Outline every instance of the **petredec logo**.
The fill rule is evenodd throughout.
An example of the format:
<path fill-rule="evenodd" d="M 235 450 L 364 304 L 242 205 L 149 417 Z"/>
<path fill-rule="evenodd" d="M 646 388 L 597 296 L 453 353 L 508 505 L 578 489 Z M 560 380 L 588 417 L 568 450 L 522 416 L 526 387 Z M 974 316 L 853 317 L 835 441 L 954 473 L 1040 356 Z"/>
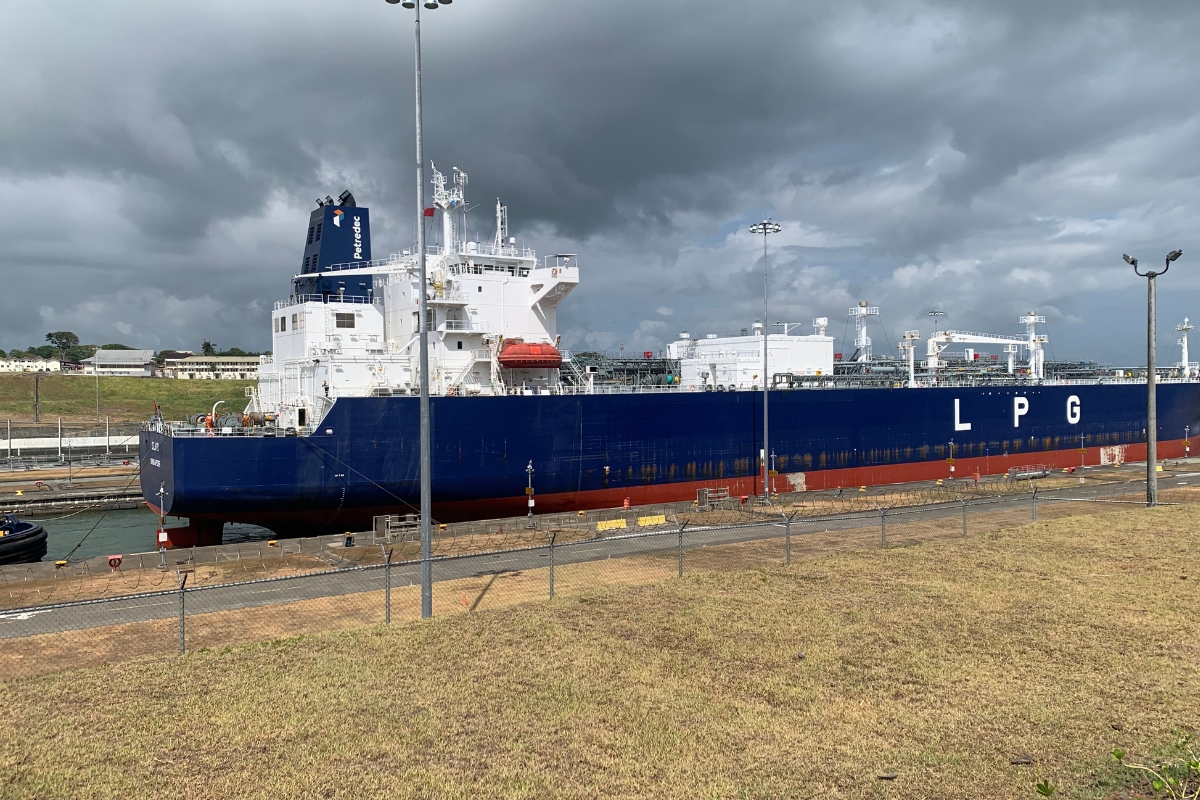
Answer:
<path fill-rule="evenodd" d="M 333 213 L 333 222 L 335 226 L 340 228 L 342 219 L 345 213 L 340 209 L 335 209 Z"/>
<path fill-rule="evenodd" d="M 362 235 L 361 218 L 356 215 L 353 219 L 353 224 L 352 228 L 354 235 L 354 260 L 361 260 L 363 256 L 362 250 L 363 246 Z"/>

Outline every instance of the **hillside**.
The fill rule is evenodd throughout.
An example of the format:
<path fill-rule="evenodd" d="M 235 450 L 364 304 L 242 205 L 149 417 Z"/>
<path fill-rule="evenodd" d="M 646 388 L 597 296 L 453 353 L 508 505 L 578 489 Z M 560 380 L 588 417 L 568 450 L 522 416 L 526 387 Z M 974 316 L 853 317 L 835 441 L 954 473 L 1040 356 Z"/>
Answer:
<path fill-rule="evenodd" d="M 1035 797 L 1034 784 L 1047 778 L 1063 797 L 1112 797 L 1131 780 L 1106 756 L 1117 745 L 1140 757 L 1166 744 L 1176 727 L 1194 726 L 1200 685 L 1200 644 L 1191 632 L 1200 597 L 1189 506 L 1042 522 L 995 535 L 892 549 L 836 554 L 788 567 L 709 574 L 413 623 L 223 649 L 12 682 L 0 689 L 0 795 L 16 798 L 139 796 L 240 797 L 865 797 L 896 798 Z M 1025 754 L 1034 763 L 1014 766 L 1009 760 Z"/>
<path fill-rule="evenodd" d="M 150 418 L 154 401 L 158 401 L 168 419 L 178 419 L 190 412 L 208 411 L 218 399 L 227 403 L 221 408 L 240 411 L 246 406 L 245 387 L 254 385 L 254 381 L 200 381 L 147 378 L 100 377 L 99 382 L 100 420 L 110 416 L 113 422 L 139 422 Z M 93 376 L 71 375 L 44 375 L 40 380 L 41 422 L 53 422 L 58 417 L 71 422 L 94 422 L 96 415 L 96 380 Z M 22 373 L 0 373 L 0 419 L 11 418 L 14 423 L 33 421 L 34 375 Z"/>

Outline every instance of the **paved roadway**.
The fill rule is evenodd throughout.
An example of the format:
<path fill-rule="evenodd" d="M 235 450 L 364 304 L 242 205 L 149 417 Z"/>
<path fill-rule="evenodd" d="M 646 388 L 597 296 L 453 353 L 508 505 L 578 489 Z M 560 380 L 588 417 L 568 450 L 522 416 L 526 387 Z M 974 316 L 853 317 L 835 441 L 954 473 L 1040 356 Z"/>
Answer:
<path fill-rule="evenodd" d="M 382 591 L 385 587 L 385 568 L 376 565 L 193 589 L 186 591 L 186 613 L 190 615 L 288 603 L 363 592 Z M 125 597 L 42 606 L 0 612 L 0 639 L 11 638 L 178 617 L 180 596 L 178 590 Z M 608 537 L 555 546 L 556 566 L 648 554 L 677 552 L 679 541 L 677 532 L 669 530 L 663 533 Z M 433 567 L 435 583 L 482 575 L 548 568 L 549 549 L 542 547 L 435 559 Z M 735 527 L 699 527 L 685 529 L 683 545 L 687 549 L 784 537 L 783 521 Z M 812 519 L 796 519 L 790 528 L 794 537 L 820 532 L 879 529 L 879 516 L 877 511 Z M 889 525 L 962 517 L 961 505 L 953 503 L 916 510 L 898 509 L 887 512 Z M 1030 496 L 1022 494 L 970 504 L 972 514 L 1031 508 Z M 1113 485 L 1091 485 L 1046 494 L 1038 504 L 1052 503 L 1051 494 L 1063 497 L 1096 498 L 1113 494 Z M 420 564 L 407 561 L 391 567 L 391 583 L 394 588 L 418 584 Z M 1124 484 L 1119 492 L 1137 491 L 1137 484 Z"/>

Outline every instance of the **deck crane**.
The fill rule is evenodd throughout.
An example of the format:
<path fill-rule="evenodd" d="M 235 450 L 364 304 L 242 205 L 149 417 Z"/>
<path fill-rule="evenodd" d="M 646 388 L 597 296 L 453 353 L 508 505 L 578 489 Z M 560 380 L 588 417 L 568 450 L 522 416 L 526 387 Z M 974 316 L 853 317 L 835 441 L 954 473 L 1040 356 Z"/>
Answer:
<path fill-rule="evenodd" d="M 1022 346 L 1029 351 L 1028 365 L 1030 376 L 1039 380 L 1044 378 L 1044 345 L 1048 343 L 1048 336 L 1036 333 L 1036 324 L 1045 322 L 1045 317 L 1031 312 L 1019 318 L 1019 322 L 1026 326 L 1027 334 L 1023 336 L 1002 335 L 950 330 L 935 333 L 927 340 L 927 366 L 932 372 L 938 368 L 940 353 L 953 343 L 978 344 L 1004 344 L 1004 351 L 1008 357 L 1008 373 L 1013 374 L 1016 355 Z"/>

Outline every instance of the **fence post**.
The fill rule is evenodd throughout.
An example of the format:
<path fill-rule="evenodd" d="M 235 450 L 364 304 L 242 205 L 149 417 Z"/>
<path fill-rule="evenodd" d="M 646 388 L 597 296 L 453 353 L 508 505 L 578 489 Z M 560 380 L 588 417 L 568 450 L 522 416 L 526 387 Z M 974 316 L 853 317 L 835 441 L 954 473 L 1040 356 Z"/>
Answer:
<path fill-rule="evenodd" d="M 1037 501 L 1036 497 L 1037 489 L 1036 485 L 1031 487 L 1032 488 L 1031 497 L 1032 521 L 1037 521 Z"/>
<path fill-rule="evenodd" d="M 554 548 L 557 532 L 551 532 L 549 538 L 549 595 L 552 601 L 555 597 L 555 550 Z"/>
<path fill-rule="evenodd" d="M 188 574 L 184 572 L 179 578 L 179 601 L 178 652 L 182 656 L 185 652 L 185 605 L 186 585 Z"/>
<path fill-rule="evenodd" d="M 881 549 L 885 549 L 887 545 L 886 540 L 886 518 L 887 508 L 880 508 L 881 526 Z"/>
<path fill-rule="evenodd" d="M 681 525 L 677 524 L 677 569 L 678 577 L 683 577 L 684 572 L 683 559 L 683 533 L 688 523 L 686 522 Z"/>
<path fill-rule="evenodd" d="M 968 534 L 967 507 L 968 499 L 961 499 L 962 507 L 962 534 L 963 538 L 967 538 Z"/>
<path fill-rule="evenodd" d="M 790 565 L 791 561 L 790 544 L 790 526 L 794 517 L 800 512 L 796 511 L 789 515 L 785 515 L 785 565 Z"/>
<path fill-rule="evenodd" d="M 385 582 L 385 624 L 390 624 L 391 610 L 391 585 L 390 576 L 391 568 L 392 550 L 386 550 L 381 543 L 381 551 L 385 560 L 384 572 Z"/>

